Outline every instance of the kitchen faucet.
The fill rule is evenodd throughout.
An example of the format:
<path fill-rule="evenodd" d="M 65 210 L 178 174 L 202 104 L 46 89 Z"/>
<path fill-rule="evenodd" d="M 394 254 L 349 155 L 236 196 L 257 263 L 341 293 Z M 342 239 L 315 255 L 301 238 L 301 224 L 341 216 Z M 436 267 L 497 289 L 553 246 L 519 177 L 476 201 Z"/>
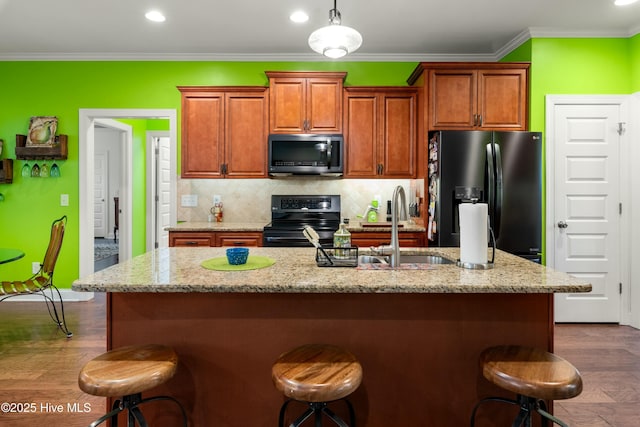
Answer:
<path fill-rule="evenodd" d="M 404 188 L 401 186 L 397 186 L 394 190 L 391 203 L 391 215 L 392 219 L 391 238 L 390 245 L 381 245 L 377 247 L 372 246 L 371 249 L 374 254 L 381 255 L 386 255 L 388 252 L 390 256 L 390 263 L 392 268 L 396 268 L 400 266 L 400 248 L 398 234 L 398 224 L 399 220 L 407 220 L 406 198 Z"/>
<path fill-rule="evenodd" d="M 400 219 L 405 220 L 407 219 L 406 204 L 406 198 L 404 188 L 401 186 L 397 186 L 393 192 L 392 201 L 392 221 L 391 242 L 390 246 L 391 252 L 391 265 L 394 269 L 400 266 L 400 248 L 398 234 L 399 208 L 400 210 Z M 398 206 L 398 202 L 400 202 L 400 206 Z"/>

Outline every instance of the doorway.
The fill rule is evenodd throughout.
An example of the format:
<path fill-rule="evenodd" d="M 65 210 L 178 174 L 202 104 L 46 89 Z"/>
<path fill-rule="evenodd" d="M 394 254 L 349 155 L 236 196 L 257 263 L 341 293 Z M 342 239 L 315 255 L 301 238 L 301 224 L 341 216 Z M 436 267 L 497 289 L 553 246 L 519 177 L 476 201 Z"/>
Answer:
<path fill-rule="evenodd" d="M 169 214 L 169 222 L 173 225 L 177 219 L 175 197 L 177 185 L 176 174 L 177 115 L 175 109 L 80 109 L 79 114 L 79 209 L 80 222 L 79 239 L 79 273 L 81 277 L 93 273 L 94 269 L 94 186 L 95 152 L 95 124 L 101 120 L 112 119 L 164 119 L 169 120 L 169 141 L 171 146 L 169 163 L 171 181 L 170 185 L 171 207 Z M 118 228 L 118 235 L 120 242 L 120 261 L 129 259 L 132 255 L 133 229 L 132 195 L 133 191 L 133 158 L 132 141 L 127 141 L 123 149 L 122 160 L 121 185 L 119 193 L 119 207 L 121 212 Z M 144 165 L 145 159 L 135 159 L 135 165 Z M 147 183 L 147 192 L 154 191 Z"/>
<path fill-rule="evenodd" d="M 628 155 L 629 143 L 625 131 L 628 115 L 627 97 L 585 96 L 547 96 L 546 144 L 547 172 L 546 257 L 548 266 L 586 280 L 592 284 L 593 290 L 587 294 L 556 294 L 555 299 L 555 319 L 559 322 L 603 322 L 629 324 L 630 281 L 628 256 L 630 204 Z"/>

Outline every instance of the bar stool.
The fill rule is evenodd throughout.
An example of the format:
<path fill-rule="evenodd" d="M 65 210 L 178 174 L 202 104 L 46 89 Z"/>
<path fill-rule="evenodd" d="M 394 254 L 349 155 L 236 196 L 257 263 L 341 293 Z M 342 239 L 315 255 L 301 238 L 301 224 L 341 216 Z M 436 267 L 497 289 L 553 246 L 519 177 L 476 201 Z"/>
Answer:
<path fill-rule="evenodd" d="M 531 426 L 531 416 L 534 411 L 540 414 L 543 426 L 548 426 L 548 421 L 566 427 L 568 426 L 548 412 L 544 400 L 556 400 L 573 398 L 581 393 L 583 385 L 581 375 L 573 365 L 561 357 L 539 349 L 512 345 L 491 347 L 484 350 L 480 357 L 480 363 L 484 377 L 490 382 L 506 390 L 516 393 L 518 397 L 514 400 L 498 397 L 490 397 L 482 400 L 475 405 L 471 418 L 471 427 L 474 427 L 476 412 L 479 406 L 488 401 L 499 401 L 518 405 L 521 409 L 513 423 L 513 427 Z"/>
<path fill-rule="evenodd" d="M 169 400 L 173 402 L 179 407 L 183 417 L 183 426 L 187 427 L 187 419 L 185 411 L 181 404 L 174 398 L 169 396 L 158 396 L 142 399 L 142 392 L 164 383 L 174 376 L 177 366 L 178 358 L 173 349 L 162 345 L 149 344 L 145 345 L 129 346 L 109 351 L 98 356 L 85 364 L 79 374 L 78 383 L 81 390 L 91 395 L 118 398 L 114 403 L 111 411 L 92 423 L 89 427 L 94 427 L 111 418 L 111 426 L 116 427 L 118 414 L 123 411 L 127 411 L 127 427 L 134 427 L 136 422 L 142 427 L 148 426 L 139 406 L 148 402 L 160 400 Z"/>
<path fill-rule="evenodd" d="M 346 404 L 349 412 L 351 427 L 355 427 L 355 414 L 352 406 L 347 397 L 358 388 L 362 380 L 362 367 L 354 355 L 347 351 L 337 346 L 323 344 L 308 344 L 296 348 L 281 355 L 272 366 L 272 379 L 276 388 L 288 398 L 281 407 L 279 418 L 279 427 L 284 427 L 284 419 L 287 406 L 293 400 L 306 403 L 309 408 L 289 426 L 298 427 L 311 416 L 315 415 L 315 427 L 321 427 L 323 413 L 339 427 L 348 427 L 347 423 L 329 409 L 328 403 L 342 399 Z"/>

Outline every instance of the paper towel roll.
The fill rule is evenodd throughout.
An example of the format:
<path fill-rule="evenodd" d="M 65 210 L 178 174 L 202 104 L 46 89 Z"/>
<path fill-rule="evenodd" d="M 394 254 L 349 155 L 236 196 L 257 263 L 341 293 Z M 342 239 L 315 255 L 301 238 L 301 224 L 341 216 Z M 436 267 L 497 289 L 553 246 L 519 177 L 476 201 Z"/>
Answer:
<path fill-rule="evenodd" d="M 460 259 L 461 263 L 484 264 L 488 263 L 488 225 L 487 221 L 488 213 L 488 205 L 484 203 L 461 203 L 459 207 L 460 241 Z"/>

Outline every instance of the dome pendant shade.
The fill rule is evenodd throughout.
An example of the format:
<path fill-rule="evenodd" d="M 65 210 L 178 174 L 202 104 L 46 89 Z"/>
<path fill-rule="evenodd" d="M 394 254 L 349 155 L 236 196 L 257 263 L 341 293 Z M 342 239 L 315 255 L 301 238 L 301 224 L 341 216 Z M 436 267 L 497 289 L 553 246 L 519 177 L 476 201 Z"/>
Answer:
<path fill-rule="evenodd" d="M 315 31 L 309 36 L 308 43 L 312 50 L 330 58 L 337 59 L 355 51 L 361 46 L 363 39 L 359 32 L 352 28 L 341 25 L 341 16 L 336 7 L 336 0 L 334 0 L 334 9 L 330 10 L 329 14 L 330 18 L 330 24 Z"/>

